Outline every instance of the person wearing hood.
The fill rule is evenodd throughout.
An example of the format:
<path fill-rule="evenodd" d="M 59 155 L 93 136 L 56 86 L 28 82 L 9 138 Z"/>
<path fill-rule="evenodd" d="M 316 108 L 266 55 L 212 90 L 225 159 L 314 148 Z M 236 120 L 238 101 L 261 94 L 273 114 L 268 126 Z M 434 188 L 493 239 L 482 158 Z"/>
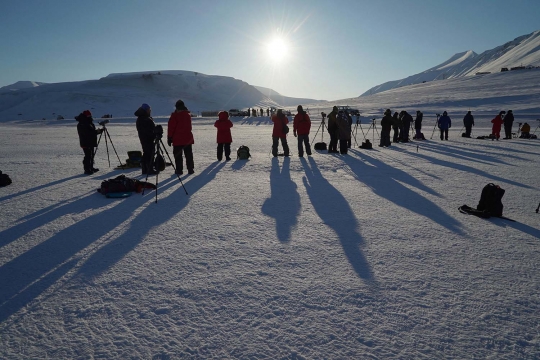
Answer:
<path fill-rule="evenodd" d="M 293 132 L 294 136 L 298 138 L 298 153 L 299 157 L 303 157 L 304 151 L 304 147 L 305 145 L 305 150 L 308 156 L 312 155 L 310 146 L 309 141 L 309 136 L 311 125 L 311 121 L 309 115 L 304 111 L 302 106 L 298 104 L 297 110 L 298 112 L 295 116 L 293 122 Z"/>
<path fill-rule="evenodd" d="M 289 157 L 289 147 L 287 142 L 286 133 L 284 132 L 286 124 L 290 123 L 288 119 L 284 114 L 282 109 L 278 109 L 276 114 L 275 114 L 270 118 L 273 123 L 272 141 L 272 155 L 277 158 L 278 154 L 278 146 L 280 139 L 284 152 L 284 156 Z"/>
<path fill-rule="evenodd" d="M 409 134 L 412 121 L 413 123 L 413 119 L 412 116 L 405 110 L 400 113 L 400 116 L 402 120 L 403 125 L 402 129 L 401 140 L 403 142 L 409 142 Z"/>
<path fill-rule="evenodd" d="M 338 125 L 339 147 L 339 151 L 342 155 L 348 153 L 349 144 L 351 139 L 351 125 L 352 121 L 349 121 L 350 117 L 346 111 L 339 111 L 338 116 L 336 120 Z"/>
<path fill-rule="evenodd" d="M 399 133 L 400 129 L 402 126 L 402 122 L 399 116 L 398 112 L 394 112 L 392 119 L 393 137 L 393 142 L 395 143 L 399 142 Z"/>
<path fill-rule="evenodd" d="M 136 126 L 143 153 L 141 162 L 142 174 L 146 174 L 151 175 L 156 174 L 153 164 L 154 153 L 155 149 L 155 137 L 154 130 L 156 126 L 151 116 L 151 108 L 148 104 L 144 103 L 137 110 L 134 114 L 137 118 L 136 122 Z"/>
<path fill-rule="evenodd" d="M 416 118 L 414 122 L 415 135 L 414 139 L 420 139 L 422 138 L 421 131 L 423 118 L 423 114 L 419 109 L 416 113 Z"/>
<path fill-rule="evenodd" d="M 465 136 L 470 138 L 471 136 L 472 127 L 474 126 L 474 117 L 471 112 L 472 111 L 468 111 L 463 120 L 464 125 L 465 129 Z"/>
<path fill-rule="evenodd" d="M 331 139 L 330 140 L 328 149 L 328 153 L 338 153 L 337 147 L 338 139 L 338 125 L 337 120 L 338 110 L 337 106 L 333 106 L 332 111 L 328 115 L 327 128 Z"/>
<path fill-rule="evenodd" d="M 393 120 L 391 111 L 392 110 L 388 109 L 384 112 L 384 116 L 381 121 L 381 125 L 382 131 L 381 129 L 380 147 L 387 147 L 391 145 L 390 140 L 390 132 L 393 124 Z"/>
<path fill-rule="evenodd" d="M 444 111 L 442 116 L 440 116 L 438 120 L 437 125 L 440 131 L 440 139 L 443 140 L 448 140 L 448 132 L 450 127 L 451 129 L 451 120 L 446 111 Z"/>
<path fill-rule="evenodd" d="M 81 147 L 84 153 L 83 165 L 84 169 L 84 174 L 90 175 L 96 172 L 100 170 L 94 167 L 94 161 L 95 149 L 97 146 L 97 135 L 102 133 L 103 129 L 96 129 L 90 110 L 85 110 L 75 118 L 78 122 L 77 126 L 77 130 Z"/>
<path fill-rule="evenodd" d="M 223 152 L 225 153 L 225 157 L 227 161 L 231 160 L 230 156 L 231 150 L 230 146 L 232 142 L 231 128 L 233 127 L 233 124 L 229 118 L 229 113 L 226 111 L 220 111 L 218 114 L 218 120 L 213 124 L 217 129 L 217 160 L 221 161 L 223 157 Z"/>
<path fill-rule="evenodd" d="M 491 123 L 493 123 L 492 130 L 492 140 L 496 139 L 498 141 L 500 137 L 500 133 L 502 126 L 504 122 L 503 117 L 505 113 L 505 111 L 501 111 L 495 118 L 491 120 Z"/>
<path fill-rule="evenodd" d="M 503 122 L 504 122 L 505 138 L 503 139 L 511 139 L 512 137 L 512 128 L 514 120 L 514 116 L 512 110 L 508 110 L 508 111 L 504 117 Z"/>
<path fill-rule="evenodd" d="M 185 155 L 188 174 L 194 174 L 194 163 L 192 146 L 194 143 L 194 137 L 192 133 L 192 119 L 189 111 L 182 100 L 178 100 L 175 105 L 175 111 L 172 113 L 168 122 L 168 145 L 173 147 L 173 152 L 175 160 L 176 173 L 179 175 L 183 175 L 183 155 Z"/>

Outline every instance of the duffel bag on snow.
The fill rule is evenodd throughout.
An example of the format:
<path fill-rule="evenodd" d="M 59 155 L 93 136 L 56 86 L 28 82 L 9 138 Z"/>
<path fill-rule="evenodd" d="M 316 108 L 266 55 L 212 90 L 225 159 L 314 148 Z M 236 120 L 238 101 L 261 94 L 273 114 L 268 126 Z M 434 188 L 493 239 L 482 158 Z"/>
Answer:
<path fill-rule="evenodd" d="M 140 181 L 136 179 L 128 178 L 124 175 L 120 175 L 115 178 L 102 181 L 101 186 L 98 190 L 101 194 L 106 195 L 112 193 L 116 193 L 137 192 L 141 192 L 143 188 L 157 189 L 155 185 L 147 182 Z"/>

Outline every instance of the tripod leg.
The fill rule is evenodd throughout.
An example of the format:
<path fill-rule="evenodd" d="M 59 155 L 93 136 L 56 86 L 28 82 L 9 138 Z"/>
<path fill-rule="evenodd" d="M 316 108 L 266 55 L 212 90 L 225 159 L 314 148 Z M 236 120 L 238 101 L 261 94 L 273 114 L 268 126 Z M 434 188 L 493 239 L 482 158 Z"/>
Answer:
<path fill-rule="evenodd" d="M 434 135 L 437 124 L 436 123 L 433 129 L 432 135 L 430 139 L 432 139 Z"/>
<path fill-rule="evenodd" d="M 171 163 L 172 166 L 175 171 L 175 173 L 177 176 L 186 194 L 187 196 L 188 194 L 188 193 L 179 175 L 176 171 L 176 169 L 174 165 L 174 163 L 171 158 L 167 150 L 163 144 L 163 143 L 161 139 L 159 140 L 168 158 Z"/>
<path fill-rule="evenodd" d="M 108 146 L 107 134 L 105 137 L 106 150 L 107 152 L 108 164 L 110 168 L 110 160 Z"/>
<path fill-rule="evenodd" d="M 114 151 L 116 155 L 119 162 L 120 168 L 122 165 L 122 164 L 118 154 L 115 148 L 110 135 L 107 129 L 105 127 L 106 136 L 108 136 L 109 140 Z"/>

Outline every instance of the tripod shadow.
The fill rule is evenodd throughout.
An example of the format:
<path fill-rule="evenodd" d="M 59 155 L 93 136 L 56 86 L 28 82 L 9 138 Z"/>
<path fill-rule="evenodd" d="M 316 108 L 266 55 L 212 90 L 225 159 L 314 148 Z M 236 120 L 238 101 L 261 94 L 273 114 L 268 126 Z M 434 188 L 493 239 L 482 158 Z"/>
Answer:
<path fill-rule="evenodd" d="M 151 230 L 167 222 L 183 210 L 189 203 L 192 195 L 214 179 L 216 175 L 225 165 L 225 162 L 217 164 L 211 164 L 198 175 L 185 184 L 188 190 L 189 196 L 185 195 L 184 191 L 181 185 L 165 198 L 160 198 L 157 204 L 151 203 L 134 218 L 129 222 L 129 227 L 124 233 L 100 248 L 87 259 L 77 272 L 78 276 L 89 278 L 97 277 L 109 269 L 115 264 L 121 260 L 139 244 Z M 164 185 L 160 185 L 158 189 L 160 193 L 179 183 L 175 181 L 171 181 Z"/>
<path fill-rule="evenodd" d="M 531 226 L 518 222 L 511 222 L 507 220 L 494 218 L 491 218 L 496 225 L 502 227 L 508 227 L 513 228 L 529 235 L 536 238 L 536 239 L 540 239 L 540 229 L 531 227 Z"/>
<path fill-rule="evenodd" d="M 128 198 L 114 206 L 86 218 L 56 233 L 51 237 L 0 267 L 0 323 L 37 297 L 75 266 L 80 259 L 72 259 L 77 253 L 85 249 L 95 241 L 108 233 L 131 216 L 133 209 L 141 202 L 133 198 Z M 31 225 L 35 228 L 51 220 L 70 213 L 84 211 L 89 208 L 99 208 L 94 204 L 97 202 L 96 195 L 90 195 L 48 213 Z M 9 236 L 12 237 L 26 230 L 19 228 Z M 100 202 L 104 205 L 109 203 Z"/>
<path fill-rule="evenodd" d="M 392 167 L 374 158 L 363 154 L 375 168 L 366 166 L 363 162 L 352 156 L 344 158 L 345 163 L 349 166 L 350 170 L 354 173 L 357 180 L 364 183 L 371 188 L 373 192 L 386 199 L 403 208 L 414 212 L 438 223 L 449 230 L 458 234 L 462 234 L 461 223 L 449 215 L 435 204 L 402 184 L 402 182 L 435 196 L 442 196 L 426 186 L 415 178 L 401 170 Z M 358 154 L 354 149 L 350 152 Z"/>
<path fill-rule="evenodd" d="M 0 202 L 3 201 L 12 199 L 16 197 L 20 196 L 40 190 L 65 182 L 83 177 L 86 177 L 86 175 L 80 174 L 81 175 L 76 175 L 62 179 L 57 180 L 46 184 L 35 187 L 30 189 L 24 190 L 14 194 L 8 195 L 5 196 L 0 198 Z"/>
<path fill-rule="evenodd" d="M 312 204 L 320 219 L 334 231 L 338 237 L 345 254 L 350 264 L 358 276 L 366 281 L 375 282 L 374 276 L 370 266 L 361 250 L 363 242 L 359 229 L 359 224 L 357 219 L 344 196 L 323 177 L 315 161 L 309 156 L 309 163 L 303 158 L 300 159 L 305 171 L 305 177 L 303 177 L 303 183 Z"/>
<path fill-rule="evenodd" d="M 290 157 L 285 157 L 283 161 L 283 165 L 280 172 L 279 161 L 276 157 L 272 159 L 272 166 L 270 176 L 270 182 L 271 196 L 264 203 L 262 207 L 262 213 L 275 219 L 276 225 L 276 234 L 280 242 L 286 243 L 290 241 L 291 233 L 292 229 L 296 226 L 301 207 L 300 201 L 300 197 L 297 191 L 297 186 L 292 180 L 290 174 Z"/>

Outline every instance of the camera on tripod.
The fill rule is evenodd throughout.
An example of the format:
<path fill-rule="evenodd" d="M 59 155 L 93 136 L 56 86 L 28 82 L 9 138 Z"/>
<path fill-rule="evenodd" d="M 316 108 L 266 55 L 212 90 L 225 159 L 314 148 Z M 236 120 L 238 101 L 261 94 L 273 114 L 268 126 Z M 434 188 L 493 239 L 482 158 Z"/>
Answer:
<path fill-rule="evenodd" d="M 104 126 L 109 123 L 109 120 L 107 119 L 105 120 L 104 120 L 100 122 L 99 121 L 99 125 Z"/>
<path fill-rule="evenodd" d="M 160 125 L 156 125 L 153 132 L 156 140 L 160 140 L 162 138 L 163 134 L 163 127 Z"/>
<path fill-rule="evenodd" d="M 439 117 L 442 115 L 438 113 L 437 112 L 436 116 Z"/>
<path fill-rule="evenodd" d="M 323 112 L 321 112 L 321 115 L 323 119 L 327 116 L 327 114 Z"/>

